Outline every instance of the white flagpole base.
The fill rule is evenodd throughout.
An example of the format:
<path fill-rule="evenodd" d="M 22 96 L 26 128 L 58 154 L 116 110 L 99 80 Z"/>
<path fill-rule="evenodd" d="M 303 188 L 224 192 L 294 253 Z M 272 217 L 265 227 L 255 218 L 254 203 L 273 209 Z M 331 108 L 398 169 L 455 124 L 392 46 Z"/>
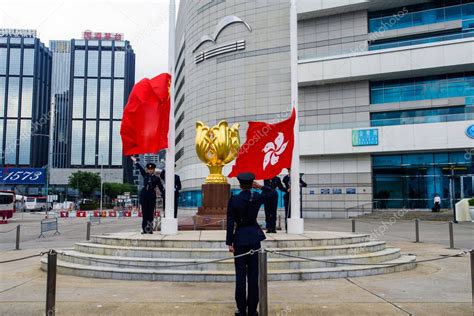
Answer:
<path fill-rule="evenodd" d="M 166 218 L 162 218 L 161 223 L 161 234 L 164 235 L 176 235 L 178 232 L 178 219 L 176 218 L 168 218 L 164 217 Z"/>
<path fill-rule="evenodd" d="M 302 218 L 288 218 L 287 220 L 288 234 L 303 234 L 304 232 L 304 219 Z"/>

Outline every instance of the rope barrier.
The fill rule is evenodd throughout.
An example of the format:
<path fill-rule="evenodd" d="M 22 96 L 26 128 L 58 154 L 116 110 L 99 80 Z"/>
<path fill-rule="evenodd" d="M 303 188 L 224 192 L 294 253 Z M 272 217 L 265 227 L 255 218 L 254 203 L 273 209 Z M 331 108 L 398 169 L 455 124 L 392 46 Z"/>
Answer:
<path fill-rule="evenodd" d="M 261 251 L 265 251 L 261 248 L 255 250 L 251 250 L 245 253 L 227 258 L 223 258 L 201 262 L 197 262 L 182 264 L 159 266 L 156 268 L 173 268 L 191 266 L 195 266 L 207 264 L 220 262 L 224 261 L 238 258 L 243 257 L 248 255 L 252 255 Z M 99 260 L 95 259 L 87 258 L 85 259 L 87 260 L 99 263 L 110 264 L 114 265 L 131 267 L 138 268 L 147 268 L 147 266 L 131 264 Z M 79 258 L 65 253 L 57 253 L 68 257 Z"/>
<path fill-rule="evenodd" d="M 0 233 L 8 233 L 17 229 L 15 226 L 13 229 L 5 231 L 0 231 Z M 23 228 L 23 225 L 22 226 Z"/>
<path fill-rule="evenodd" d="M 328 260 L 324 260 L 312 258 L 308 258 L 294 255 L 287 254 L 277 251 L 265 250 L 269 252 L 280 256 L 294 258 L 309 261 L 313 261 L 317 262 L 344 265 L 372 266 L 394 266 L 403 265 L 409 263 L 422 263 L 441 260 L 454 257 L 458 257 L 466 255 L 470 251 L 463 251 L 457 254 L 448 256 L 444 256 L 439 258 L 435 258 L 416 261 L 416 260 L 412 262 L 396 263 L 353 263 L 334 261 Z"/>
<path fill-rule="evenodd" d="M 45 254 L 49 253 L 51 250 L 47 252 L 42 252 L 38 254 L 28 256 L 14 259 L 2 261 L 0 261 L 0 264 L 15 262 L 24 260 L 36 257 L 40 257 L 44 255 Z"/>

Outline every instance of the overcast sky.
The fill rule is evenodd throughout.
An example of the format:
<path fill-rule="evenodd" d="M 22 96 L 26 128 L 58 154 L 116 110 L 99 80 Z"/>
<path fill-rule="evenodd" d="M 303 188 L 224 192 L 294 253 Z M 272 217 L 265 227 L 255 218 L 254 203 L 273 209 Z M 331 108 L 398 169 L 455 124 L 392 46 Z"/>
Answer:
<path fill-rule="evenodd" d="M 125 39 L 130 41 L 136 55 L 136 82 L 145 77 L 151 77 L 168 70 L 168 12 L 169 0 L 130 1 L 117 0 L 99 1 L 85 0 L 39 0 L 35 1 L 13 0 L 1 0 L 0 11 L 0 28 L 13 28 L 36 29 L 42 42 L 49 46 L 49 40 L 66 40 L 82 37 L 82 32 L 86 29 L 99 32 L 113 32 L 124 33 Z M 179 0 L 175 2 L 178 10 Z"/>

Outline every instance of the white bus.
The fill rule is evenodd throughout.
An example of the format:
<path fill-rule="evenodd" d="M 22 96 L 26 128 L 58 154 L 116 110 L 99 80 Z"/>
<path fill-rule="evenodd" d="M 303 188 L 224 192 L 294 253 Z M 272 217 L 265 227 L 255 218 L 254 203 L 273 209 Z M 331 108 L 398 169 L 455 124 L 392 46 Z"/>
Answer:
<path fill-rule="evenodd" d="M 47 201 L 47 197 L 45 196 L 39 196 L 35 197 L 29 196 L 30 197 L 26 197 L 25 206 L 25 211 L 49 211 L 49 204 Z"/>

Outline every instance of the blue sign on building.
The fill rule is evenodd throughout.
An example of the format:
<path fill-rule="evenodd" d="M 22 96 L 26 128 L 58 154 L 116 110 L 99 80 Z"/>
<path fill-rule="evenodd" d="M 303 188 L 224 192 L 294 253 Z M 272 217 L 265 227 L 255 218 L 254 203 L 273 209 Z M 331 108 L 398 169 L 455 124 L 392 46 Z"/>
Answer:
<path fill-rule="evenodd" d="M 0 171 L 0 184 L 24 185 L 31 184 L 41 185 L 45 184 L 46 174 L 46 170 L 41 168 L 2 168 Z"/>
<path fill-rule="evenodd" d="M 466 130 L 466 135 L 469 137 L 474 139 L 474 124 L 470 125 Z"/>
<path fill-rule="evenodd" d="M 378 145 L 378 129 L 366 129 L 362 130 L 353 130 L 352 133 L 352 145 L 355 146 L 369 146 Z"/>

